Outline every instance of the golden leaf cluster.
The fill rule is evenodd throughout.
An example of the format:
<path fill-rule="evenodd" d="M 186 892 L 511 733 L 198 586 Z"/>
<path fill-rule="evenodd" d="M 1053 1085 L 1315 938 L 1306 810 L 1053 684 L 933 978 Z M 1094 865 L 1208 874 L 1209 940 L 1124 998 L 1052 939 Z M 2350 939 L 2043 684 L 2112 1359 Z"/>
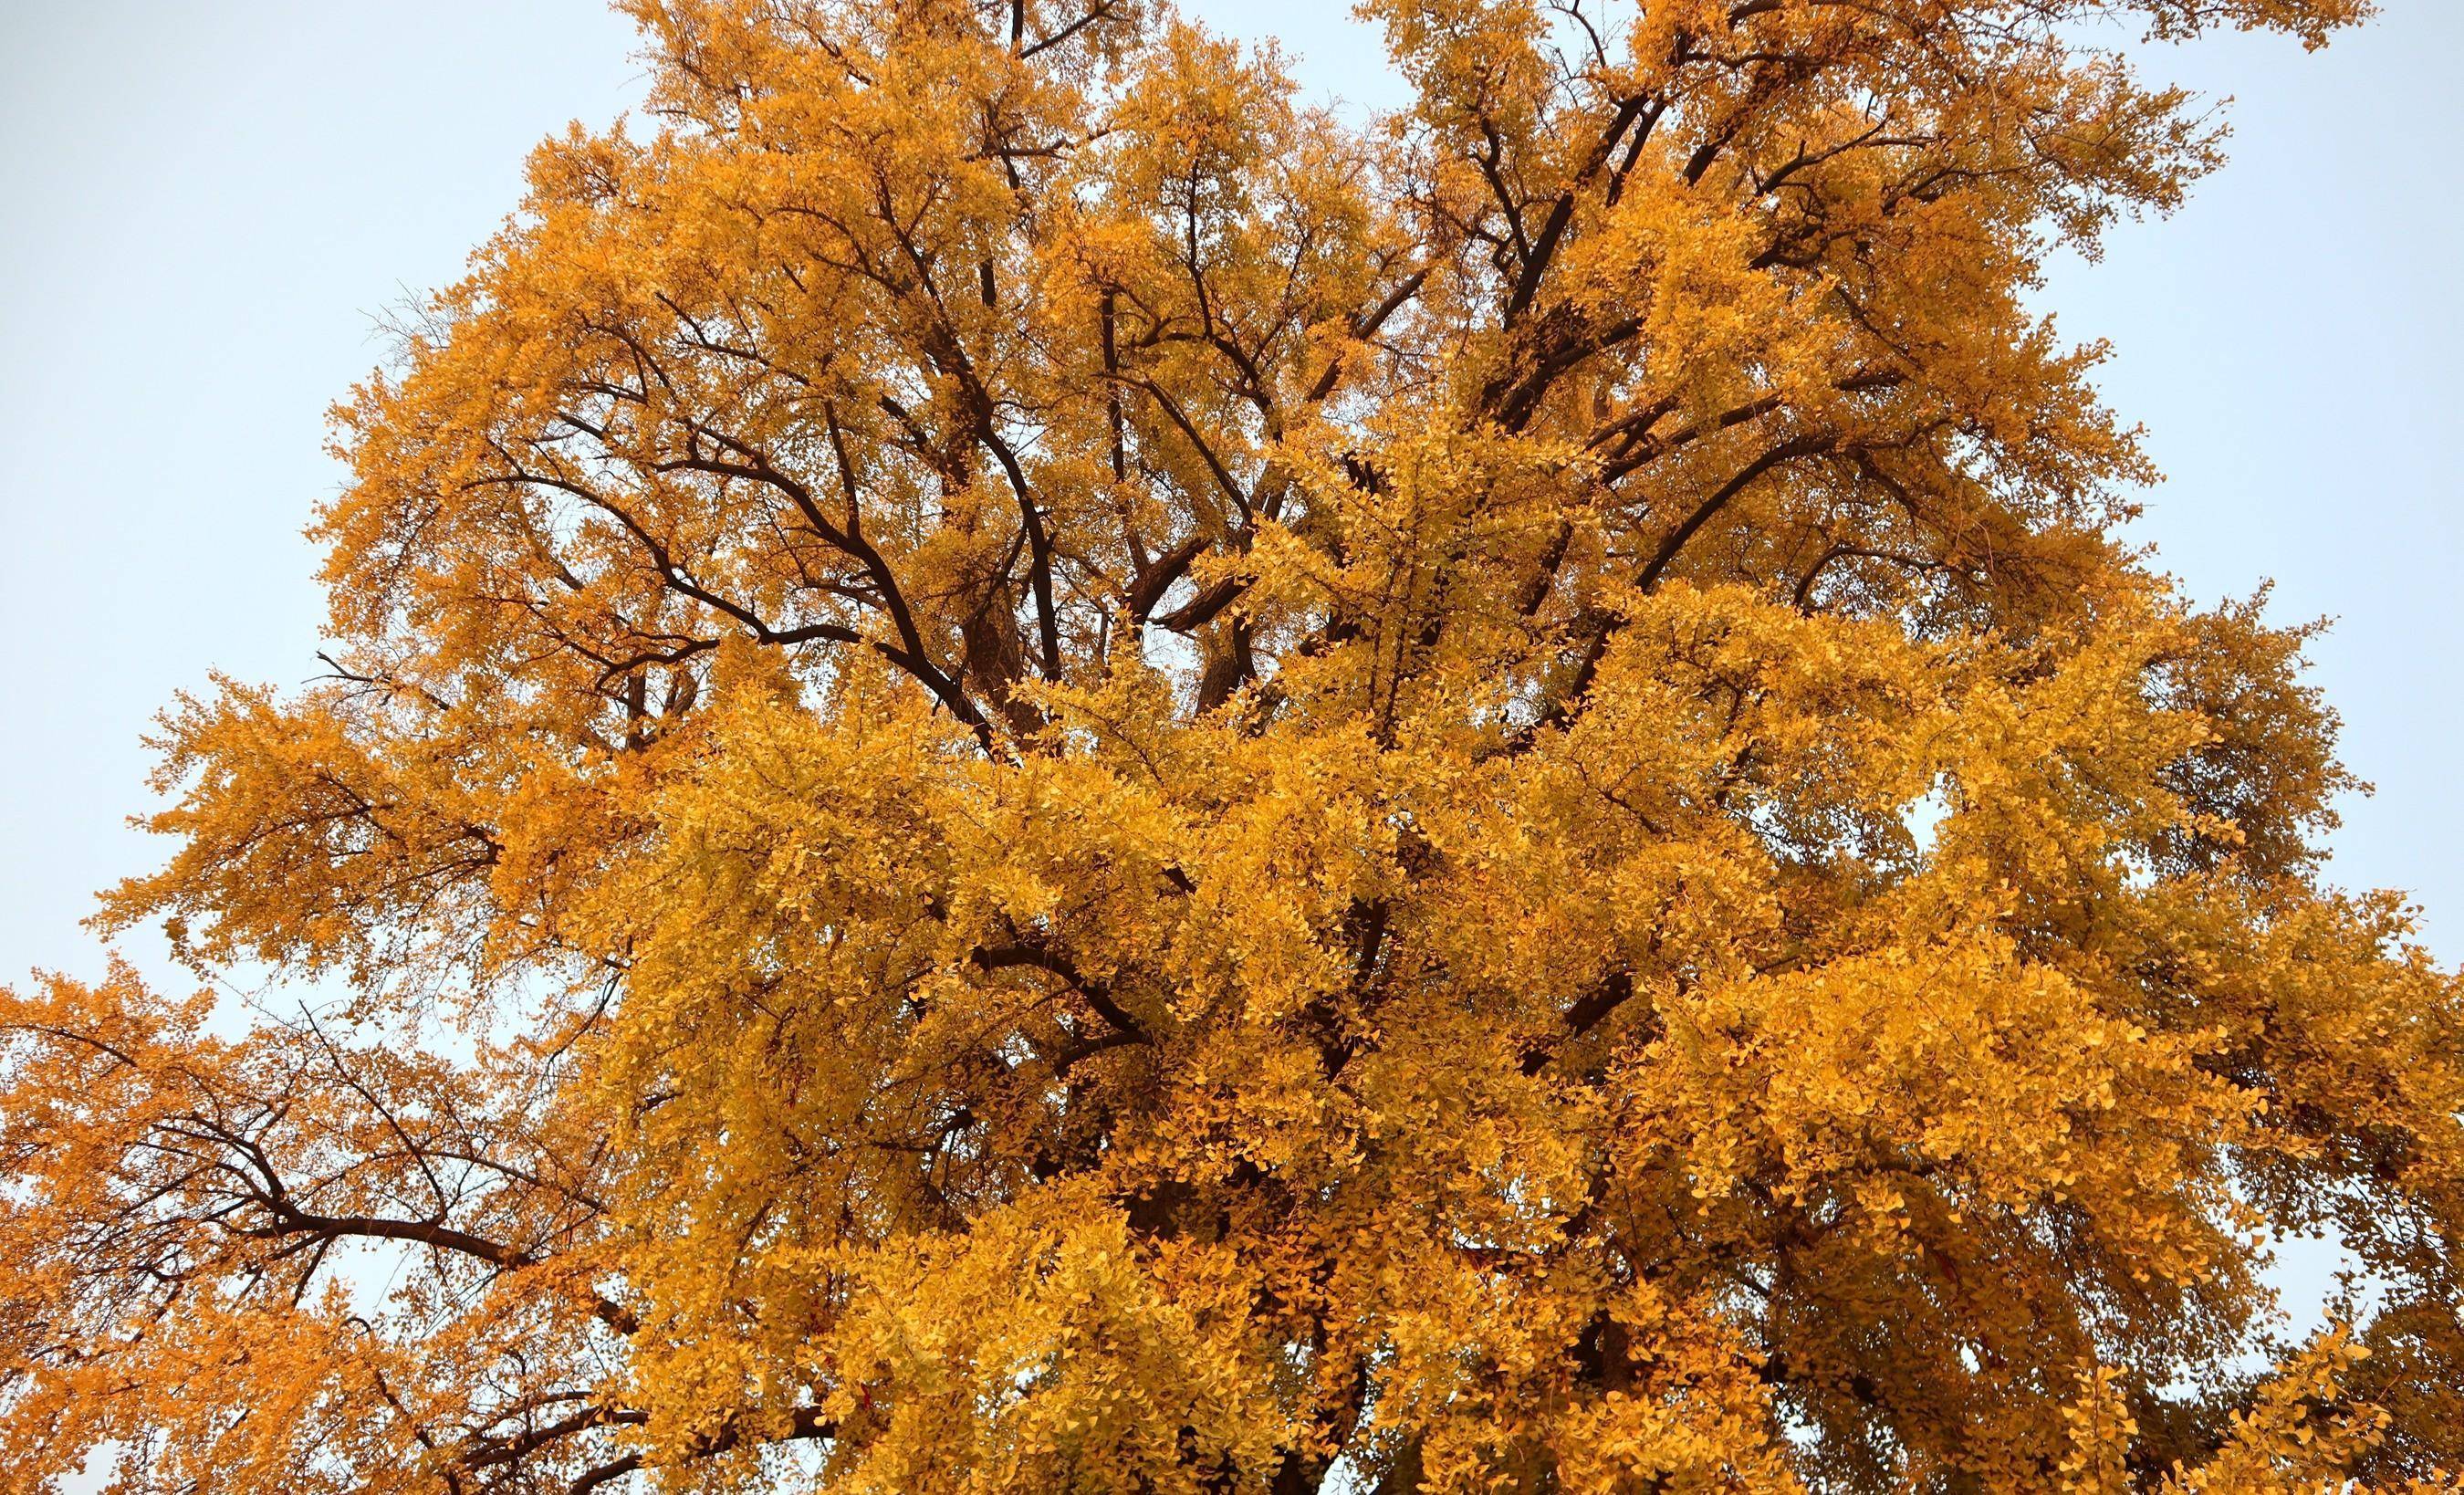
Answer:
<path fill-rule="evenodd" d="M 2245 27 L 2322 42 L 2363 0 L 1370 0 L 1413 102 L 1365 126 L 1304 106 L 1282 68 L 1144 0 L 637 0 L 651 90 L 641 121 L 539 146 L 521 210 L 336 414 L 348 485 L 321 513 L 332 674 L 297 693 L 219 681 L 163 718 L 165 868 L 106 895 L 106 930 L 160 919 L 201 969 L 266 962 L 348 995 L 318 1011 L 242 1023 L 115 973 L 0 1000 L 0 1488 L 227 1491 L 1439 1492 L 2433 1489 L 2464 1457 L 2464 991 L 2415 945 L 2403 901 L 2328 887 L 2317 848 L 2347 779 L 2292 629 L 2249 604 L 2193 607 L 2111 533 L 2147 463 L 2030 296 L 2046 254 L 2172 205 L 2219 157 L 2201 105 L 2137 77 L 2112 40 Z M 2308 1344 L 2278 1342 L 2268 1242 L 2325 1235 L 2357 1268 L 2336 1323 Z"/>

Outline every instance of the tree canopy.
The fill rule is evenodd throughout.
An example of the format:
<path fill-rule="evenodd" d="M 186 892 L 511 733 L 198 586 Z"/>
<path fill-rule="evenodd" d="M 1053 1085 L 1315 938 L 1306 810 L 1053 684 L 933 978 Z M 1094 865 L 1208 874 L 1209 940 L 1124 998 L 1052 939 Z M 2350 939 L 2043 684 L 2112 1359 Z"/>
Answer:
<path fill-rule="evenodd" d="M 161 920 L 200 971 L 268 965 L 346 996 L 242 1024 L 137 979 L 38 979 L 0 1001 L 0 1487 L 57 1490 L 88 1461 L 114 1491 L 1528 1492 L 2431 1489 L 2464 1460 L 2464 991 L 2417 946 L 2403 899 L 2330 887 L 2319 848 L 2348 779 L 2292 628 L 2249 603 L 2193 606 L 2115 531 L 2150 467 L 2033 296 L 2046 256 L 2175 203 L 2221 156 L 2209 106 L 2135 72 L 2135 42 L 2239 27 L 2323 44 L 2366 0 L 1367 0 L 1412 101 L 1364 123 L 1307 105 L 1271 49 L 1242 49 L 1150 0 L 630 0 L 649 59 L 643 118 L 541 144 L 521 209 L 334 417 L 347 482 L 319 512 L 330 672 L 294 692 L 219 680 L 162 718 L 165 866 L 104 895 L 105 932 Z M 2330 1236 L 2359 1272 L 2323 1333 L 2287 1334 L 2264 1265 L 2279 1234 Z"/>

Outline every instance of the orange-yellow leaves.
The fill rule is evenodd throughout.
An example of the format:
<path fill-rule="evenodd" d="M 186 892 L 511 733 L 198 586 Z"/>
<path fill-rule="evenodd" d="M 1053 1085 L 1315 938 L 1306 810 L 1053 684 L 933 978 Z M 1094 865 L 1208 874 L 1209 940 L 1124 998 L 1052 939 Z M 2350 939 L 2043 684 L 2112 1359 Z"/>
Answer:
<path fill-rule="evenodd" d="M 162 916 L 196 965 L 322 974 L 348 996 L 310 1014 L 167 1003 L 126 974 L 0 999 L 0 1484 L 38 1489 L 113 1459 L 115 1490 L 1240 1492 L 2426 1488 L 2463 1457 L 2464 988 L 2414 948 L 2402 900 L 2324 887 L 2317 841 L 2348 780 L 2289 629 L 2251 604 L 2195 610 L 2106 532 L 2147 463 L 2031 296 L 2047 246 L 2171 204 L 2218 159 L 2209 124 L 2095 41 L 2105 29 L 2265 25 L 2315 41 L 2364 8 L 2347 0 L 1376 1 L 1413 104 L 1364 130 L 1302 105 L 1279 63 L 1143 2 L 638 0 L 651 103 L 638 126 L 543 144 L 522 208 L 336 417 L 350 481 L 322 514 L 332 673 L 295 696 L 226 684 L 164 720 L 168 866 L 107 895 L 106 929 Z M 2358 1268 L 2333 1332 L 2258 1379 L 2275 1330 L 2266 1245 L 2330 1237 Z"/>

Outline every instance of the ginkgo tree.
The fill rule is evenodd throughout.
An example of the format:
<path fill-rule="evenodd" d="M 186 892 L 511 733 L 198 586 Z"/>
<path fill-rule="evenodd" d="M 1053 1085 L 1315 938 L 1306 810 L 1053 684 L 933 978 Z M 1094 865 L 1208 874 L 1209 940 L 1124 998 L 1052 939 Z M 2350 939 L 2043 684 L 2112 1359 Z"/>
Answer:
<path fill-rule="evenodd" d="M 2414 943 L 2403 900 L 2328 887 L 2318 849 L 2347 778 L 2292 628 L 2250 604 L 2194 607 L 2114 532 L 2149 466 L 2031 295 L 2045 258 L 2176 202 L 2220 157 L 2207 106 L 2133 72 L 2136 42 L 2239 27 L 2323 44 L 2366 0 L 1369 0 L 1410 102 L 1363 124 L 1306 105 L 1280 66 L 1146 0 L 630 0 L 649 57 L 644 118 L 540 145 L 521 209 L 334 417 L 347 481 L 321 512 L 329 673 L 290 693 L 221 680 L 164 715 L 165 868 L 105 894 L 105 932 L 159 921 L 201 971 L 272 966 L 343 996 L 244 1023 L 136 978 L 35 980 L 0 1006 L 0 1487 L 131 1491 L 1435 1491 L 2433 1489 L 2464 1457 L 2464 991 Z M 2314 1338 L 2277 1311 L 2268 1251 L 2289 1234 L 2340 1242 L 2354 1286 Z"/>

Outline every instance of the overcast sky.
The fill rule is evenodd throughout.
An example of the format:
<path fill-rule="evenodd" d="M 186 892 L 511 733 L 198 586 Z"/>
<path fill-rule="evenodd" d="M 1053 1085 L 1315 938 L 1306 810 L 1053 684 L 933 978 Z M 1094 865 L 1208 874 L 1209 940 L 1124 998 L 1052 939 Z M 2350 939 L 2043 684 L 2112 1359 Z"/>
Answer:
<path fill-rule="evenodd" d="M 322 449 L 322 409 L 380 356 L 372 322 L 419 289 L 444 283 L 516 201 L 524 151 L 569 120 L 610 121 L 639 92 L 629 28 L 591 0 L 0 0 L 0 616 L 7 718 L 0 743 L 0 979 L 34 966 L 95 974 L 102 950 L 78 925 L 96 889 L 165 854 L 121 821 L 147 804 L 140 737 L 154 710 L 213 671 L 289 685 L 312 675 L 319 609 L 300 528 L 338 476 Z M 2444 71 L 2464 52 L 2464 8 L 2446 0 L 2390 0 L 2380 25 L 2316 57 L 2276 39 L 2224 38 L 2156 55 L 2157 66 L 2206 92 L 2236 94 L 2234 163 L 2173 221 L 2120 232 L 2102 264 L 2058 266 L 2045 298 L 2070 335 L 2117 341 L 2105 385 L 2170 473 L 2139 531 L 2198 597 L 2244 594 L 2273 576 L 2280 617 L 2336 616 L 2314 674 L 2346 715 L 2346 758 L 2382 793 L 2349 808 L 2334 871 L 2343 883 L 2414 890 L 2444 955 L 2464 954 L 2463 792 L 2452 771 L 2464 532 L 2448 446 L 2460 402 L 2457 190 L 2450 147 L 2464 135 L 2464 108 Z M 1283 34 L 1308 88 L 1372 105 L 1395 97 L 1374 36 L 1335 6 L 1216 2 L 1192 8 L 1244 34 Z M 143 968 L 164 970 L 151 933 L 125 942 Z"/>

